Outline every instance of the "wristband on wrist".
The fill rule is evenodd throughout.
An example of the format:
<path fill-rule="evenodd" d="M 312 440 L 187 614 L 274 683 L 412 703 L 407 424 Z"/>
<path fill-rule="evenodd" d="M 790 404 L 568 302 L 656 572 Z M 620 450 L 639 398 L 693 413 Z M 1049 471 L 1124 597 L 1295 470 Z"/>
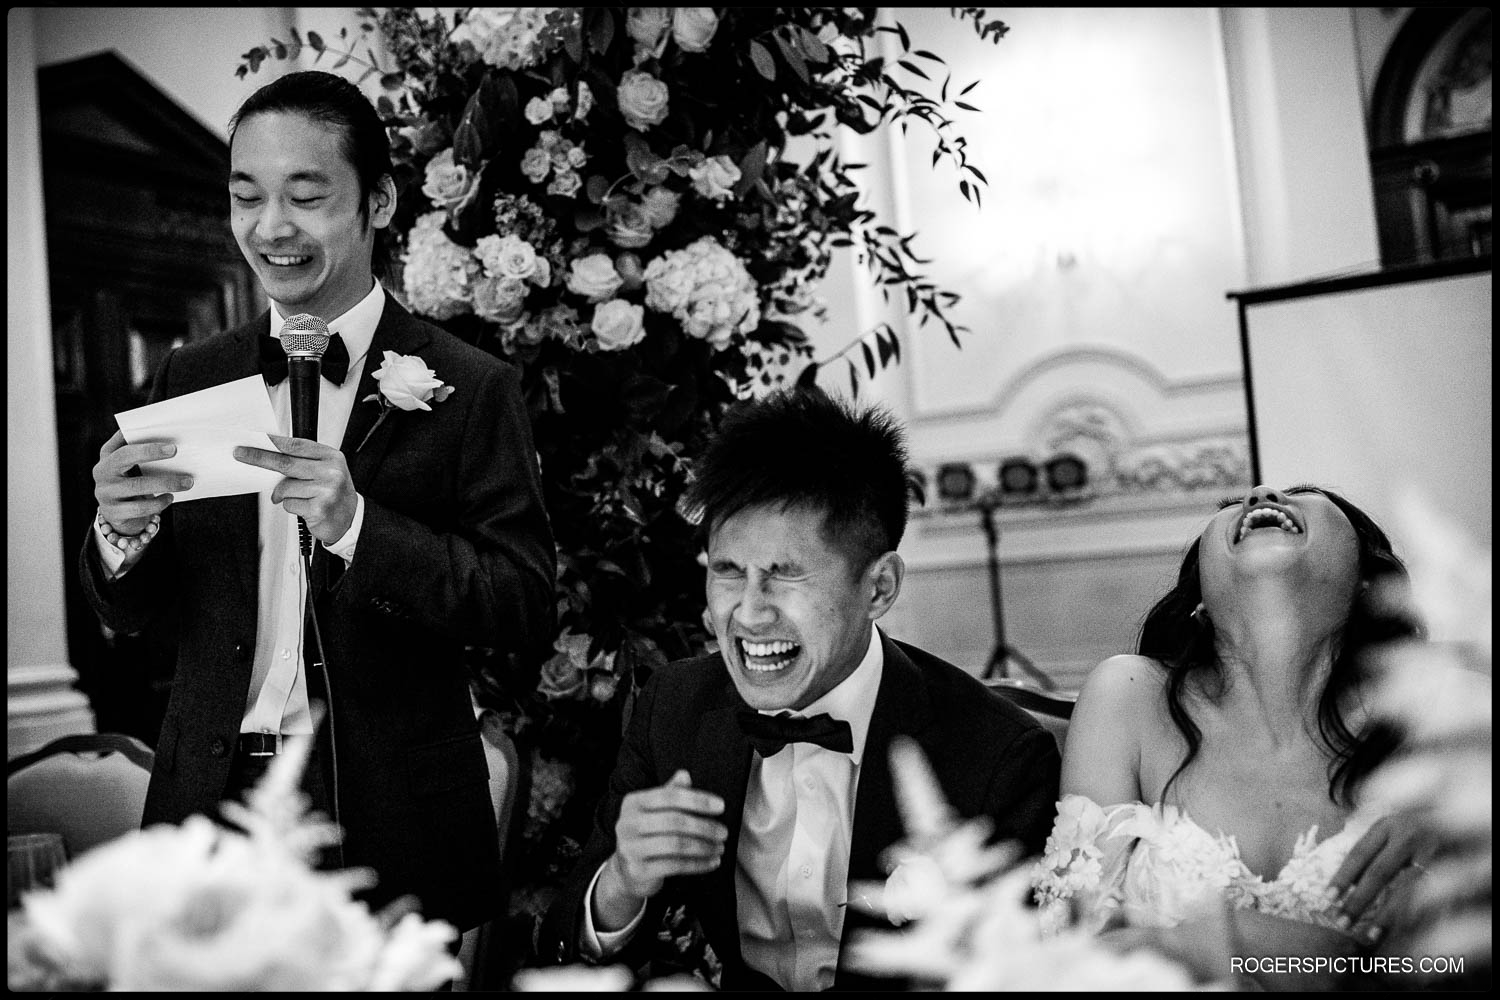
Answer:
<path fill-rule="evenodd" d="M 153 514 L 145 529 L 134 535 L 125 535 L 116 529 L 105 519 L 101 509 L 97 515 L 97 523 L 109 544 L 126 553 L 141 551 L 148 544 L 160 528 L 161 520 L 160 514 Z"/>

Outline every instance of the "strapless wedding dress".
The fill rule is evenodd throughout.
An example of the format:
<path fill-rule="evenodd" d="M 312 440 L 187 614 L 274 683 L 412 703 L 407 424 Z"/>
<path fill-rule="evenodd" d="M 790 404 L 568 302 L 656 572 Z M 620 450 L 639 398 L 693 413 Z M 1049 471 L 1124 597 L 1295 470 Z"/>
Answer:
<path fill-rule="evenodd" d="M 1208 832 L 1177 807 L 1134 802 L 1103 807 L 1082 795 L 1064 796 L 1053 829 L 1032 877 L 1044 929 L 1054 931 L 1077 919 L 1096 932 L 1118 913 L 1134 926 L 1172 927 L 1218 893 L 1234 906 L 1330 927 L 1339 916 L 1330 882 L 1347 855 L 1376 817 L 1353 813 L 1339 832 L 1319 842 L 1317 825 L 1296 839 L 1292 856 L 1271 880 L 1251 872 L 1241 859 L 1235 837 Z"/>

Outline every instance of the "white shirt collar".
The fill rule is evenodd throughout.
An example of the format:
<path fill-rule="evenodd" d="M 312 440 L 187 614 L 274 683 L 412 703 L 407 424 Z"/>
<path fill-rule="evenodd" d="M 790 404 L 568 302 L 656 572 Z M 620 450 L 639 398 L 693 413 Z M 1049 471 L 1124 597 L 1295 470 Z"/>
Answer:
<path fill-rule="evenodd" d="M 856 765 L 861 762 L 883 674 L 884 659 L 882 636 L 872 621 L 868 648 L 858 667 L 846 678 L 831 690 L 793 715 L 804 717 L 825 713 L 850 725 L 853 745 L 852 757 Z"/>
<path fill-rule="evenodd" d="M 369 352 L 375 330 L 382 315 L 386 296 L 380 281 L 374 280 L 372 289 L 365 297 L 344 313 L 328 321 L 330 333 L 337 333 L 342 337 L 349 354 L 351 369 Z M 270 331 L 272 336 L 278 338 L 285 319 L 273 301 L 270 305 Z"/>

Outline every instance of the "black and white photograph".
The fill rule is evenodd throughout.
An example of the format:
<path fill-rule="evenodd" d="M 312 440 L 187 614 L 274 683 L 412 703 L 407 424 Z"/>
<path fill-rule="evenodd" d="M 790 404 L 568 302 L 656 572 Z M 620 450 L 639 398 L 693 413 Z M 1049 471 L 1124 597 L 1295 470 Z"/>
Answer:
<path fill-rule="evenodd" d="M 42 7 L 8 9 L 8 989 L 21 992 L 1487 991 L 1492 988 L 1492 10 L 1480 7 L 671 8 Z"/>

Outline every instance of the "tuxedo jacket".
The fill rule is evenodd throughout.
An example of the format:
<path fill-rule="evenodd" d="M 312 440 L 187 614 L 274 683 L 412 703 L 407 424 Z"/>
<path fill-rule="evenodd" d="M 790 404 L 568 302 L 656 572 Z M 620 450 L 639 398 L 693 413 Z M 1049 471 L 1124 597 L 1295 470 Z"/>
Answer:
<path fill-rule="evenodd" d="M 1029 716 L 960 669 L 914 647 L 893 640 L 882 633 L 884 667 L 856 786 L 848 881 L 883 880 L 888 873 L 878 864 L 882 850 L 904 837 L 891 778 L 888 749 L 896 734 L 912 736 L 930 761 L 949 802 L 961 817 L 990 816 L 997 840 L 1020 840 L 1028 855 L 1040 852 L 1051 826 L 1059 787 L 1060 757 L 1054 738 Z M 543 923 L 538 950 L 542 962 L 575 962 L 585 894 L 596 871 L 615 849 L 614 829 L 625 794 L 664 784 L 679 767 L 689 770 L 693 785 L 723 797 L 728 836 L 721 866 L 710 874 L 670 879 L 651 902 L 639 931 L 616 960 L 635 967 L 647 960 L 663 908 L 685 902 L 723 965 L 723 989 L 777 989 L 769 978 L 747 967 L 741 957 L 736 909 L 735 862 L 753 749 L 735 721 L 735 711 L 745 706 L 719 656 L 676 662 L 655 672 L 639 695 L 606 793 L 597 810 L 593 832 L 579 864 Z M 834 989 L 864 989 L 872 983 L 844 967 L 841 959 Z M 844 921 L 843 943 L 846 947 L 854 929 L 875 924 L 851 908 Z"/>
<path fill-rule="evenodd" d="M 473 927 L 500 910 L 498 843 L 484 751 L 470 700 L 464 645 L 522 651 L 544 646 L 552 636 L 555 550 L 542 499 L 530 426 L 515 368 L 412 316 L 387 295 L 341 446 L 356 489 L 365 499 L 364 520 L 351 563 L 316 548 L 311 582 L 331 693 L 324 688 L 311 626 L 305 630 L 309 697 L 331 702 L 332 723 L 320 726 L 317 745 L 323 788 L 332 787 L 335 756 L 345 866 L 372 866 L 380 881 L 368 900 L 375 906 L 408 892 L 419 898 L 424 916 Z M 256 495 L 247 494 L 171 505 L 140 561 L 118 581 L 106 581 L 92 533 L 81 554 L 81 573 L 90 601 L 107 627 L 127 633 L 158 626 L 171 629 L 177 644 L 176 668 L 145 805 L 143 824 L 174 821 L 212 810 L 222 797 L 247 699 L 256 637 L 259 563 Z M 150 398 L 173 397 L 255 374 L 259 371 L 257 338 L 269 331 L 268 313 L 236 330 L 182 346 L 164 360 Z M 393 411 L 377 428 L 376 373 L 386 350 L 420 357 L 454 392 L 428 410 Z"/>

